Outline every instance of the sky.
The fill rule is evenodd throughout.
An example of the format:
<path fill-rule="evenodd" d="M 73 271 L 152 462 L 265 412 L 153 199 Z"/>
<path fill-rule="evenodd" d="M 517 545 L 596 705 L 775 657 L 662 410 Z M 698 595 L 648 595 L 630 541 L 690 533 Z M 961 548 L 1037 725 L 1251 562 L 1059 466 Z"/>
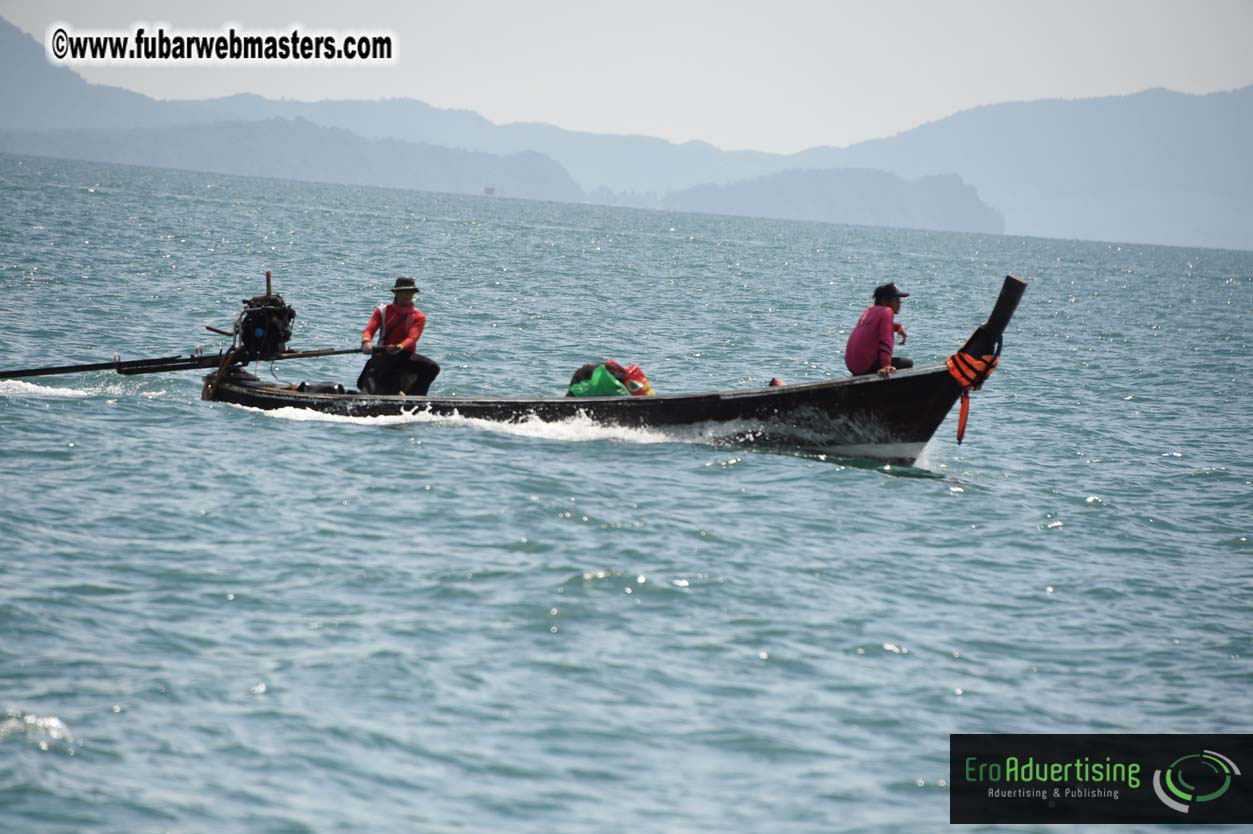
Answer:
<path fill-rule="evenodd" d="M 1195 94 L 1253 85 L 1253 0 L 1063 0 L 812 2 L 808 0 L 574 0 L 565 3 L 548 0 L 417 0 L 407 3 L 313 0 L 303 2 L 31 0 L 0 0 L 0 15 L 44 42 L 50 23 L 63 22 L 78 30 L 133 31 L 136 22 L 163 23 L 169 30 L 221 30 L 228 23 L 251 31 L 300 30 L 392 35 L 397 59 L 388 65 L 280 66 L 73 66 L 87 81 L 124 87 L 158 98 L 197 99 L 249 92 L 273 98 L 416 98 L 439 107 L 473 110 L 496 122 L 537 121 L 590 132 L 646 134 L 675 141 L 704 140 L 725 149 L 752 149 L 788 153 L 819 145 L 841 146 L 894 134 L 978 105 L 1009 101 L 1118 95 L 1159 87 Z"/>

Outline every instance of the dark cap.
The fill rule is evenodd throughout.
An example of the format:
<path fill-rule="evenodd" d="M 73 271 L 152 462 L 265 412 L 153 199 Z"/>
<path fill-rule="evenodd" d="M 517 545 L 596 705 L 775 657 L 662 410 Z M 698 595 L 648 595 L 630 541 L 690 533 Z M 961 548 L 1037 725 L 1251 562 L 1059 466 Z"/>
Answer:
<path fill-rule="evenodd" d="M 402 276 L 397 278 L 393 287 L 393 292 L 406 291 L 420 292 L 416 287 L 415 281 L 412 277 L 406 276 Z"/>
<path fill-rule="evenodd" d="M 898 290 L 894 283 L 887 283 L 877 286 L 873 293 L 873 298 L 876 303 L 886 300 L 896 299 L 908 297 L 909 293 L 902 292 Z"/>

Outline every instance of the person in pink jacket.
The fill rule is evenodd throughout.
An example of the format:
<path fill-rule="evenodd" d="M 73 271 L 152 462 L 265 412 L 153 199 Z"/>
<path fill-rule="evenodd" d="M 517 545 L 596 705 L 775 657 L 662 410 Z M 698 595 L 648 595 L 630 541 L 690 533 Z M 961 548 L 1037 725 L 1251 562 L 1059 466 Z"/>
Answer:
<path fill-rule="evenodd" d="M 900 292 L 893 282 L 877 286 L 873 294 L 874 304 L 865 310 L 850 335 L 846 344 L 845 363 L 850 372 L 856 375 L 876 373 L 884 379 L 896 370 L 913 367 L 913 360 L 893 355 L 894 334 L 901 335 L 901 345 L 907 341 L 907 333 L 903 325 L 895 321 L 895 316 L 900 310 L 900 299 L 908 297 L 909 293 Z"/>

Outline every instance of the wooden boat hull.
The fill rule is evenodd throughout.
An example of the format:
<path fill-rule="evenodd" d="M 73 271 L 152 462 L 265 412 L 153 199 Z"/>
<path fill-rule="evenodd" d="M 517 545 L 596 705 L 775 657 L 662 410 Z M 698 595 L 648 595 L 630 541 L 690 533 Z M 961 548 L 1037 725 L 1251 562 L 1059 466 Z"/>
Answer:
<path fill-rule="evenodd" d="M 295 408 L 345 416 L 364 417 L 424 414 L 512 423 L 531 421 L 554 422 L 587 419 L 597 424 L 666 431 L 693 429 L 709 439 L 774 448 L 786 448 L 912 464 L 943 421 L 961 392 L 944 365 L 898 372 L 886 380 L 872 375 L 761 389 L 645 397 L 537 398 L 415 397 L 303 392 L 264 382 L 237 368 L 229 369 L 219 382 L 213 373 L 205 378 L 206 399 L 261 409 Z"/>
<path fill-rule="evenodd" d="M 236 365 L 206 377 L 203 398 L 261 409 L 297 408 L 338 415 L 362 417 L 422 414 L 512 423 L 529 421 L 556 422 L 585 419 L 601 425 L 697 434 L 698 438 L 913 464 L 963 391 L 946 364 L 897 372 L 885 379 L 872 375 L 749 390 L 636 397 L 531 398 L 415 397 L 301 391 L 264 382 Z M 1027 284 L 1014 275 L 1006 277 L 992 314 L 958 352 L 988 367 L 985 373 L 965 384 L 978 385 L 995 364 L 1001 350 L 1002 337 Z"/>

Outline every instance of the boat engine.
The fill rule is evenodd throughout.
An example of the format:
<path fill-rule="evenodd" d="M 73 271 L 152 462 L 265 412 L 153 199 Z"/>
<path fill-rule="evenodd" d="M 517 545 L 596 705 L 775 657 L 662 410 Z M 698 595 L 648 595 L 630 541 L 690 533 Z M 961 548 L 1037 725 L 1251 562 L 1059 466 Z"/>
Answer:
<path fill-rule="evenodd" d="M 243 300 L 244 309 L 241 313 L 236 326 L 240 346 L 249 361 L 270 359 L 286 351 L 288 342 L 292 335 L 292 322 L 296 314 L 293 308 L 286 304 L 280 294 L 271 292 L 269 271 L 267 275 L 267 294 Z"/>

